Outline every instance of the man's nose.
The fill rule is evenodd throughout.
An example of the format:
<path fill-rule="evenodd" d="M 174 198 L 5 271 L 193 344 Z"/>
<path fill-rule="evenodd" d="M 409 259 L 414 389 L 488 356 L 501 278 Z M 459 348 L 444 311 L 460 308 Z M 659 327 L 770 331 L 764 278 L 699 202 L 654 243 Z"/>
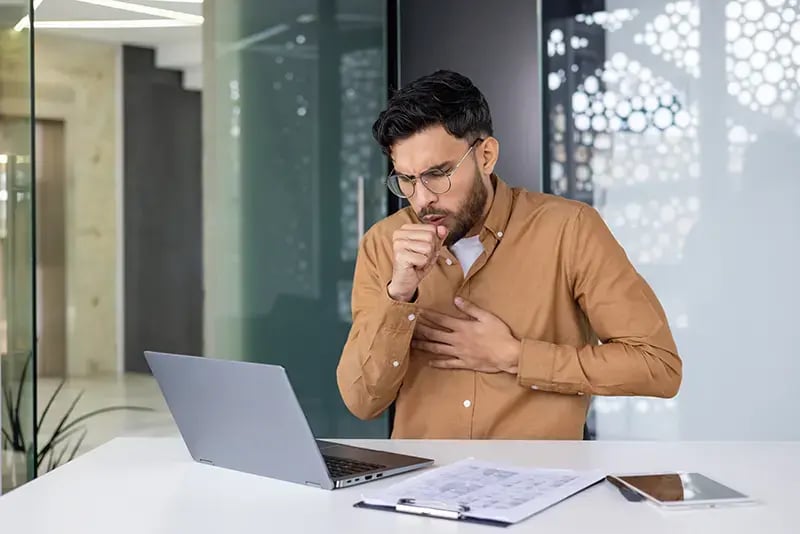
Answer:
<path fill-rule="evenodd" d="M 415 193 L 413 199 L 417 205 L 419 211 L 424 208 L 429 206 L 438 200 L 438 195 L 432 192 L 421 183 L 417 182 L 415 189 Z"/>

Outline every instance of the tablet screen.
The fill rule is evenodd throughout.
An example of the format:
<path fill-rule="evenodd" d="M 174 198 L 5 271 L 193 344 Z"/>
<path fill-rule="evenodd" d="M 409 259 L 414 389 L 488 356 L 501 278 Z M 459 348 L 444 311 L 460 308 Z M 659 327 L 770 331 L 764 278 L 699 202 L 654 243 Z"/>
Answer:
<path fill-rule="evenodd" d="M 661 474 L 626 476 L 616 477 L 622 480 L 659 501 L 666 502 L 688 502 L 747 498 L 748 497 L 699 473 L 671 473 L 669 474 Z"/>

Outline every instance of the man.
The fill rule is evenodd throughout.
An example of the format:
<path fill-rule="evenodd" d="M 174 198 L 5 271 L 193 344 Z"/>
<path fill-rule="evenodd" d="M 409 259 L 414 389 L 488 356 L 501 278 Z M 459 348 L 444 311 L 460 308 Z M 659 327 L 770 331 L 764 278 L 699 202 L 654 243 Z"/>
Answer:
<path fill-rule="evenodd" d="M 664 312 L 652 290 L 638 274 L 597 213 L 591 206 L 557 197 L 511 188 L 493 173 L 499 152 L 487 101 L 470 80 L 454 72 L 440 71 L 416 80 L 395 94 L 373 126 L 373 134 L 395 166 L 386 183 L 392 192 L 408 200 L 411 205 L 376 224 L 362 239 L 356 264 L 352 298 L 353 324 L 337 370 L 338 386 L 348 408 L 361 419 L 375 418 L 395 401 L 394 438 L 428 438 L 581 439 L 591 395 L 638 395 L 673 397 L 679 389 L 682 367 Z"/>

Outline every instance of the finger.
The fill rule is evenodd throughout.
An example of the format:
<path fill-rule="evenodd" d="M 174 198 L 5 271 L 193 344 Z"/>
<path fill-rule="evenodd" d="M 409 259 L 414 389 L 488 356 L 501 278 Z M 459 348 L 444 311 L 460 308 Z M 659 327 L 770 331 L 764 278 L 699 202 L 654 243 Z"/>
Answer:
<path fill-rule="evenodd" d="M 494 316 L 491 313 L 460 297 L 456 297 L 454 301 L 457 307 L 468 315 L 479 321 L 484 321 Z"/>
<path fill-rule="evenodd" d="M 418 246 L 426 247 L 426 250 L 430 250 L 433 256 L 437 256 L 442 247 L 442 242 L 435 237 L 431 237 L 431 234 L 417 233 L 408 233 L 403 232 L 397 233 L 393 236 L 393 244 L 396 251 L 398 246 L 407 246 L 407 244 L 412 243 Z"/>
<path fill-rule="evenodd" d="M 425 314 L 426 318 L 436 325 L 447 329 L 454 332 L 461 329 L 466 321 L 462 319 L 457 318 L 432 310 L 425 310 Z"/>
<path fill-rule="evenodd" d="M 423 223 L 406 223 L 401 226 L 401 229 L 406 230 L 424 230 L 433 233 L 435 232 L 435 226 L 431 224 Z"/>
<path fill-rule="evenodd" d="M 398 252 L 396 257 L 399 264 L 405 266 L 419 268 L 423 268 L 427 266 L 430 260 L 428 256 L 411 250 L 403 250 Z"/>
<path fill-rule="evenodd" d="M 436 264 L 439 256 L 436 254 L 427 254 L 429 253 L 422 254 L 412 250 L 402 250 L 395 254 L 397 259 L 396 264 L 411 266 L 422 271 L 426 274 L 431 271 Z M 407 255 L 413 255 L 414 258 L 411 263 L 402 263 Z M 424 260 L 418 260 L 418 258 L 424 258 Z"/>
<path fill-rule="evenodd" d="M 404 250 L 410 250 L 425 255 L 430 258 L 435 256 L 436 254 L 434 245 L 426 242 L 403 239 L 394 240 L 394 248 L 396 252 Z"/>
<path fill-rule="evenodd" d="M 416 349 L 439 355 L 455 356 L 455 348 L 450 345 L 432 341 L 412 340 L 411 346 Z"/>
<path fill-rule="evenodd" d="M 409 238 L 417 240 L 421 240 L 432 243 L 438 240 L 438 236 L 435 227 L 428 225 L 422 227 L 410 228 L 402 228 L 393 232 L 393 238 Z"/>
<path fill-rule="evenodd" d="M 449 232 L 446 226 L 440 225 L 435 225 L 424 223 L 409 223 L 401 226 L 401 229 L 406 230 L 423 230 L 430 231 L 436 235 L 441 239 L 444 239 Z"/>
<path fill-rule="evenodd" d="M 406 224 L 398 230 L 394 231 L 393 238 L 409 237 L 413 239 L 426 241 L 438 246 L 442 245 L 449 232 L 446 226 L 441 225 L 437 226 L 427 224 L 423 225 Z"/>
<path fill-rule="evenodd" d="M 414 338 L 438 342 L 448 344 L 452 339 L 452 334 L 450 333 L 427 326 L 418 322 L 415 327 Z"/>
<path fill-rule="evenodd" d="M 428 362 L 431 367 L 443 369 L 469 369 L 468 365 L 464 361 L 457 358 L 453 358 L 449 359 L 433 359 Z"/>

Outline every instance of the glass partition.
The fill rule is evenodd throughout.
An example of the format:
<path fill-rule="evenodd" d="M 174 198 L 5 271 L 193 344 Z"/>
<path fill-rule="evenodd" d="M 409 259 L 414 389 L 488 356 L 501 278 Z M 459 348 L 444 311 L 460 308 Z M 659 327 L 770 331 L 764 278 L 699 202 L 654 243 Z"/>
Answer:
<path fill-rule="evenodd" d="M 2 391 L 0 398 L 0 419 L 2 423 L 2 443 L 0 469 L 2 476 L 2 492 L 8 491 L 31 479 L 35 474 L 37 455 L 35 429 L 36 398 L 35 383 L 36 369 L 33 320 L 34 314 L 33 224 L 32 105 L 31 77 L 32 61 L 30 32 L 24 24 L 29 8 L 27 0 L 10 0 L 0 4 L 0 380 Z"/>
<path fill-rule="evenodd" d="M 665 308 L 684 363 L 684 381 L 677 399 L 595 398 L 592 411 L 592 430 L 599 439 L 734 439 L 743 440 L 800 439 L 795 410 L 795 379 L 800 373 L 797 274 L 800 270 L 800 212 L 795 205 L 800 187 L 797 173 L 800 155 L 800 10 L 797 0 L 695 0 L 644 2 L 612 0 L 584 4 L 595 8 L 573 12 L 561 2 L 544 2 L 543 58 L 545 137 L 544 190 L 591 203 L 599 210 L 639 271 L 651 283 Z"/>
<path fill-rule="evenodd" d="M 336 384 L 335 369 L 350 326 L 350 290 L 358 242 L 364 230 L 386 214 L 385 159 L 371 137 L 371 125 L 385 101 L 387 90 L 386 3 L 366 0 L 313 1 L 207 0 L 204 5 L 204 120 L 205 136 L 204 201 L 205 355 L 284 365 L 317 437 L 387 437 L 387 417 L 364 424 L 349 414 L 341 400 Z"/>

